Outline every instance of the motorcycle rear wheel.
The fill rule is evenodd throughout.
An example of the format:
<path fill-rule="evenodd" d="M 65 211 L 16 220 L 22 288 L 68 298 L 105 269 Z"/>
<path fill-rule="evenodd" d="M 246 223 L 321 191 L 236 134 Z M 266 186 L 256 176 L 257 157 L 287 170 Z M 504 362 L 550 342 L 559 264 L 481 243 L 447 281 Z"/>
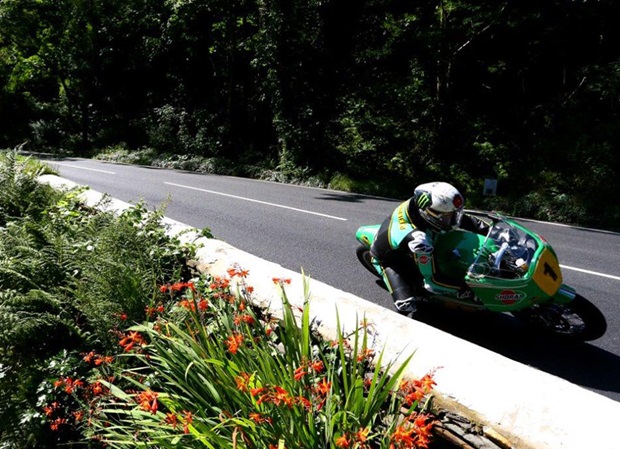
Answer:
<path fill-rule="evenodd" d="M 549 303 L 539 304 L 524 310 L 512 312 L 512 314 L 533 328 L 565 338 L 580 341 L 588 341 L 595 340 L 604 335 L 607 329 L 607 325 L 605 317 L 595 305 L 581 295 L 577 295 L 572 302 L 564 304 Z"/>

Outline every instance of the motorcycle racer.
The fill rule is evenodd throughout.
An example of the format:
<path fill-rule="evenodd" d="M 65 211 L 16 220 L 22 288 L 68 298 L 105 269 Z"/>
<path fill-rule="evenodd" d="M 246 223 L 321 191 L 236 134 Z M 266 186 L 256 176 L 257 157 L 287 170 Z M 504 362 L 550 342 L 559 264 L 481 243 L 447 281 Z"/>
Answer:
<path fill-rule="evenodd" d="M 436 234 L 459 229 L 486 235 L 490 226 L 485 222 L 471 215 L 463 213 L 464 198 L 454 186 L 445 182 L 431 182 L 417 186 L 412 197 L 402 203 L 384 220 L 370 249 L 370 253 L 380 266 L 384 282 L 392 296 L 395 309 L 402 314 L 411 314 L 417 310 L 416 302 L 425 297 L 428 293 L 457 293 L 458 299 L 475 300 L 475 295 L 462 279 L 452 279 L 438 271 L 433 256 L 433 242 Z"/>

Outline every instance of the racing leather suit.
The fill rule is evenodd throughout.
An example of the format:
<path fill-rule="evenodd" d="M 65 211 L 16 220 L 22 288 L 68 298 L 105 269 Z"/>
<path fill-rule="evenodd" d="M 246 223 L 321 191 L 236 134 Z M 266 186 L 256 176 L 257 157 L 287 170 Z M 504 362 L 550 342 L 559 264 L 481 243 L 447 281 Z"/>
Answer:
<path fill-rule="evenodd" d="M 395 303 L 400 300 L 423 297 L 429 292 L 435 293 L 450 292 L 467 288 L 463 279 L 454 279 L 444 275 L 437 270 L 433 253 L 433 239 L 436 232 L 420 215 L 416 198 L 413 197 L 399 205 L 389 217 L 381 225 L 370 250 L 372 256 L 376 259 L 383 271 L 383 279 Z M 484 235 L 488 232 L 488 224 L 472 215 L 464 214 L 458 228 Z"/>

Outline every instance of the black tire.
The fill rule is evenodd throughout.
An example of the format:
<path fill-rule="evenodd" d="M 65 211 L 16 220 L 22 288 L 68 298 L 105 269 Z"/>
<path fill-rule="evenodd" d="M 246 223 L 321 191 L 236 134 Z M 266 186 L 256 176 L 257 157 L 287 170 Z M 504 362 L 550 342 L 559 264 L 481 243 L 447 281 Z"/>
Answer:
<path fill-rule="evenodd" d="M 527 324 L 539 330 L 572 340 L 583 341 L 595 340 L 604 335 L 607 329 L 606 319 L 599 309 L 591 302 L 582 296 L 578 294 L 574 300 L 566 304 L 539 304 L 527 309 L 512 314 Z"/>
<path fill-rule="evenodd" d="M 381 278 L 380 274 L 376 270 L 372 262 L 372 257 L 369 248 L 363 245 L 359 245 L 356 251 L 356 254 L 358 259 L 363 266 L 374 275 L 379 278 Z"/>

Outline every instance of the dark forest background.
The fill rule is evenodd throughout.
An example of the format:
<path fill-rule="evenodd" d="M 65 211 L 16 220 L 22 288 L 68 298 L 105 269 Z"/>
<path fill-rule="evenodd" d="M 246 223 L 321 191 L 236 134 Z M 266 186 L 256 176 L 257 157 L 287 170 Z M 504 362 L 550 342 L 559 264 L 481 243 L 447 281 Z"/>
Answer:
<path fill-rule="evenodd" d="M 16 147 L 89 157 L 109 149 L 200 157 L 235 174 L 257 176 L 266 171 L 290 172 L 320 180 L 324 185 L 357 192 L 407 197 L 417 183 L 433 180 L 451 181 L 467 194 L 468 206 L 499 210 L 517 215 L 620 230 L 620 119 L 620 1 L 586 1 L 305 0 L 0 0 L 0 148 Z M 485 178 L 498 180 L 497 196 L 482 195 Z"/>

